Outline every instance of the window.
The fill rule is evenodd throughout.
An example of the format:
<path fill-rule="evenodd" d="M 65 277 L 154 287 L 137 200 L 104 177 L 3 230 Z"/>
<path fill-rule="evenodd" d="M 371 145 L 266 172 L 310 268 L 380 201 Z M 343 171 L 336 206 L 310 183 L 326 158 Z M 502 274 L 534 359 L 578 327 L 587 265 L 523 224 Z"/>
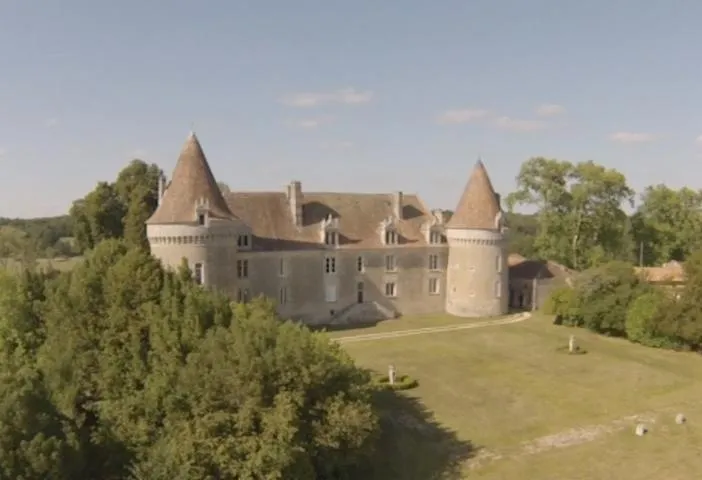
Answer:
<path fill-rule="evenodd" d="M 249 235 L 245 234 L 238 236 L 237 243 L 238 247 L 242 248 L 246 248 L 250 246 L 250 244 Z"/>
<path fill-rule="evenodd" d="M 338 232 L 334 231 L 326 231 L 325 234 L 324 239 L 324 243 L 327 245 L 334 246 L 338 245 L 339 241 L 339 236 Z"/>
<path fill-rule="evenodd" d="M 200 285 L 204 284 L 204 271 L 203 264 L 201 263 L 195 263 L 194 268 L 193 275 L 196 283 Z"/>
<path fill-rule="evenodd" d="M 432 295 L 438 295 L 440 292 L 440 288 L 439 279 L 437 278 L 430 278 L 429 281 L 429 294 Z"/>
<path fill-rule="evenodd" d="M 440 244 L 444 243 L 444 238 L 441 232 L 439 231 L 432 230 L 430 233 L 430 244 Z"/>
<path fill-rule="evenodd" d="M 499 280 L 495 282 L 495 297 L 497 298 L 501 298 L 502 294 L 502 282 Z"/>
<path fill-rule="evenodd" d="M 388 297 L 396 297 L 397 291 L 396 284 L 393 282 L 387 282 L 389 283 L 385 283 L 385 295 Z"/>
<path fill-rule="evenodd" d="M 503 268 L 502 256 L 500 255 L 499 254 L 496 258 L 496 271 L 499 273 L 501 273 Z"/>
<path fill-rule="evenodd" d="M 202 213 L 200 214 L 198 214 L 197 221 L 199 225 L 205 225 L 206 223 L 206 214 Z"/>
<path fill-rule="evenodd" d="M 357 272 L 361 272 L 360 273 L 364 272 L 365 269 L 364 260 L 362 256 L 358 256 L 357 259 Z"/>
<path fill-rule="evenodd" d="M 335 274 L 336 272 L 336 258 L 334 257 L 325 257 L 325 261 L 324 270 L 326 274 Z"/>
<path fill-rule="evenodd" d="M 432 270 L 439 270 L 439 256 L 436 254 L 432 254 L 430 255 L 429 256 L 429 269 Z"/>
<path fill-rule="evenodd" d="M 397 266 L 396 264 L 396 260 L 394 255 L 387 255 L 385 258 L 385 267 L 386 271 L 391 272 L 396 271 Z"/>
<path fill-rule="evenodd" d="M 287 303 L 288 299 L 288 294 L 287 287 L 281 287 L 279 291 L 279 303 L 280 305 L 284 305 Z"/>
<path fill-rule="evenodd" d="M 248 278 L 249 270 L 248 260 L 237 260 L 237 274 L 238 278 Z"/>
<path fill-rule="evenodd" d="M 329 303 L 332 303 L 337 301 L 337 286 L 335 285 L 326 285 L 325 288 L 325 301 Z"/>
<path fill-rule="evenodd" d="M 286 276 L 287 272 L 285 259 L 284 258 L 280 258 L 282 259 L 279 259 L 279 276 L 283 277 Z"/>
<path fill-rule="evenodd" d="M 249 300 L 249 290 L 244 288 L 240 288 L 237 292 L 237 299 L 238 303 L 247 303 Z"/>
<path fill-rule="evenodd" d="M 364 283 L 362 282 L 358 282 L 357 285 L 357 303 L 363 303 L 364 301 Z"/>
<path fill-rule="evenodd" d="M 394 245 L 398 243 L 398 239 L 399 237 L 397 233 L 394 229 L 386 229 L 385 234 L 385 244 L 388 245 Z"/>

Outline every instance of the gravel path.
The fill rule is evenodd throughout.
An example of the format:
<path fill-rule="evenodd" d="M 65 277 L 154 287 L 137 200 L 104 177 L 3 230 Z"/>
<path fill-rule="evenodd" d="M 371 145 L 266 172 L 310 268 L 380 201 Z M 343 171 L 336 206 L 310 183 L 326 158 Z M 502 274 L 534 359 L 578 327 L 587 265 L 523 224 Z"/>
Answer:
<path fill-rule="evenodd" d="M 433 327 L 429 327 L 388 332 L 383 332 L 336 337 L 335 340 L 342 344 L 358 342 L 381 340 L 400 337 L 448 332 L 493 326 L 506 325 L 517 323 L 529 319 L 532 313 L 524 312 L 501 319 L 495 320 L 489 320 L 464 324 Z"/>

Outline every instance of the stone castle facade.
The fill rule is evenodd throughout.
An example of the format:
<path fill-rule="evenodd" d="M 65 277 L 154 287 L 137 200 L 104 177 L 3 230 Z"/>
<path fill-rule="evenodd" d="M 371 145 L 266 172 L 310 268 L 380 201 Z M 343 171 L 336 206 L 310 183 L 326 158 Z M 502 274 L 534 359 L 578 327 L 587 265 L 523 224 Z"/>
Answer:
<path fill-rule="evenodd" d="M 417 195 L 399 192 L 380 194 L 304 192 L 301 182 L 293 181 L 281 192 L 221 192 L 195 133 L 185 143 L 169 183 L 162 179 L 159 190 L 159 206 L 147 223 L 147 233 L 152 253 L 168 267 L 178 267 L 185 257 L 198 283 L 224 292 L 236 301 L 246 301 L 260 294 L 275 299 L 281 315 L 313 324 L 364 322 L 405 315 L 447 312 L 461 317 L 480 317 L 506 314 L 508 307 L 508 269 L 503 220 L 499 197 L 494 191 L 484 165 L 480 161 L 475 165 L 453 216 L 447 221 L 442 211 L 429 209 Z"/>

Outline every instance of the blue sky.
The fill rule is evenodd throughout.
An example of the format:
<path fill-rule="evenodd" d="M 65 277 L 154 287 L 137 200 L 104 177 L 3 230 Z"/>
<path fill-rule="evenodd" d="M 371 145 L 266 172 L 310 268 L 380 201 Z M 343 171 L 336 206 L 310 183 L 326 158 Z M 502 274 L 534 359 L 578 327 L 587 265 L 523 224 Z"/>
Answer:
<path fill-rule="evenodd" d="M 513 189 L 519 165 L 533 155 L 577 161 L 591 159 L 624 172 L 635 189 L 654 183 L 702 188 L 702 145 L 696 141 L 702 130 L 702 28 L 702 1 L 589 0 L 422 0 L 385 1 L 237 0 L 169 1 L 0 0 L 0 217 L 59 215 L 100 180 L 112 180 L 133 156 L 159 164 L 169 174 L 193 123 L 216 176 L 236 190 L 281 190 L 290 179 L 302 180 L 304 190 L 324 191 L 419 192 L 431 207 L 453 208 L 478 154 L 483 157 L 497 190 L 506 193 Z"/>

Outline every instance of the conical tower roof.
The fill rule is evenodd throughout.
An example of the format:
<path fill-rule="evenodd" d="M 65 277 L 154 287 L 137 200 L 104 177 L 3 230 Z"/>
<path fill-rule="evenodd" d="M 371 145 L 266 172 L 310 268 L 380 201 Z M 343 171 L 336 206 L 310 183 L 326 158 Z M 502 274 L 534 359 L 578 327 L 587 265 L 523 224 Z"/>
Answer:
<path fill-rule="evenodd" d="M 464 229 L 497 229 L 496 218 L 501 210 L 498 197 L 493 188 L 486 169 L 482 161 L 478 160 L 472 172 L 453 215 L 447 224 L 447 228 Z"/>
<path fill-rule="evenodd" d="M 153 224 L 192 223 L 196 222 L 196 204 L 200 201 L 208 202 L 207 212 L 212 218 L 232 219 L 236 218 L 229 209 L 216 182 L 199 141 L 194 133 L 191 133 L 184 144 L 172 176 L 170 184 L 164 193 L 160 205 L 146 223 Z"/>

